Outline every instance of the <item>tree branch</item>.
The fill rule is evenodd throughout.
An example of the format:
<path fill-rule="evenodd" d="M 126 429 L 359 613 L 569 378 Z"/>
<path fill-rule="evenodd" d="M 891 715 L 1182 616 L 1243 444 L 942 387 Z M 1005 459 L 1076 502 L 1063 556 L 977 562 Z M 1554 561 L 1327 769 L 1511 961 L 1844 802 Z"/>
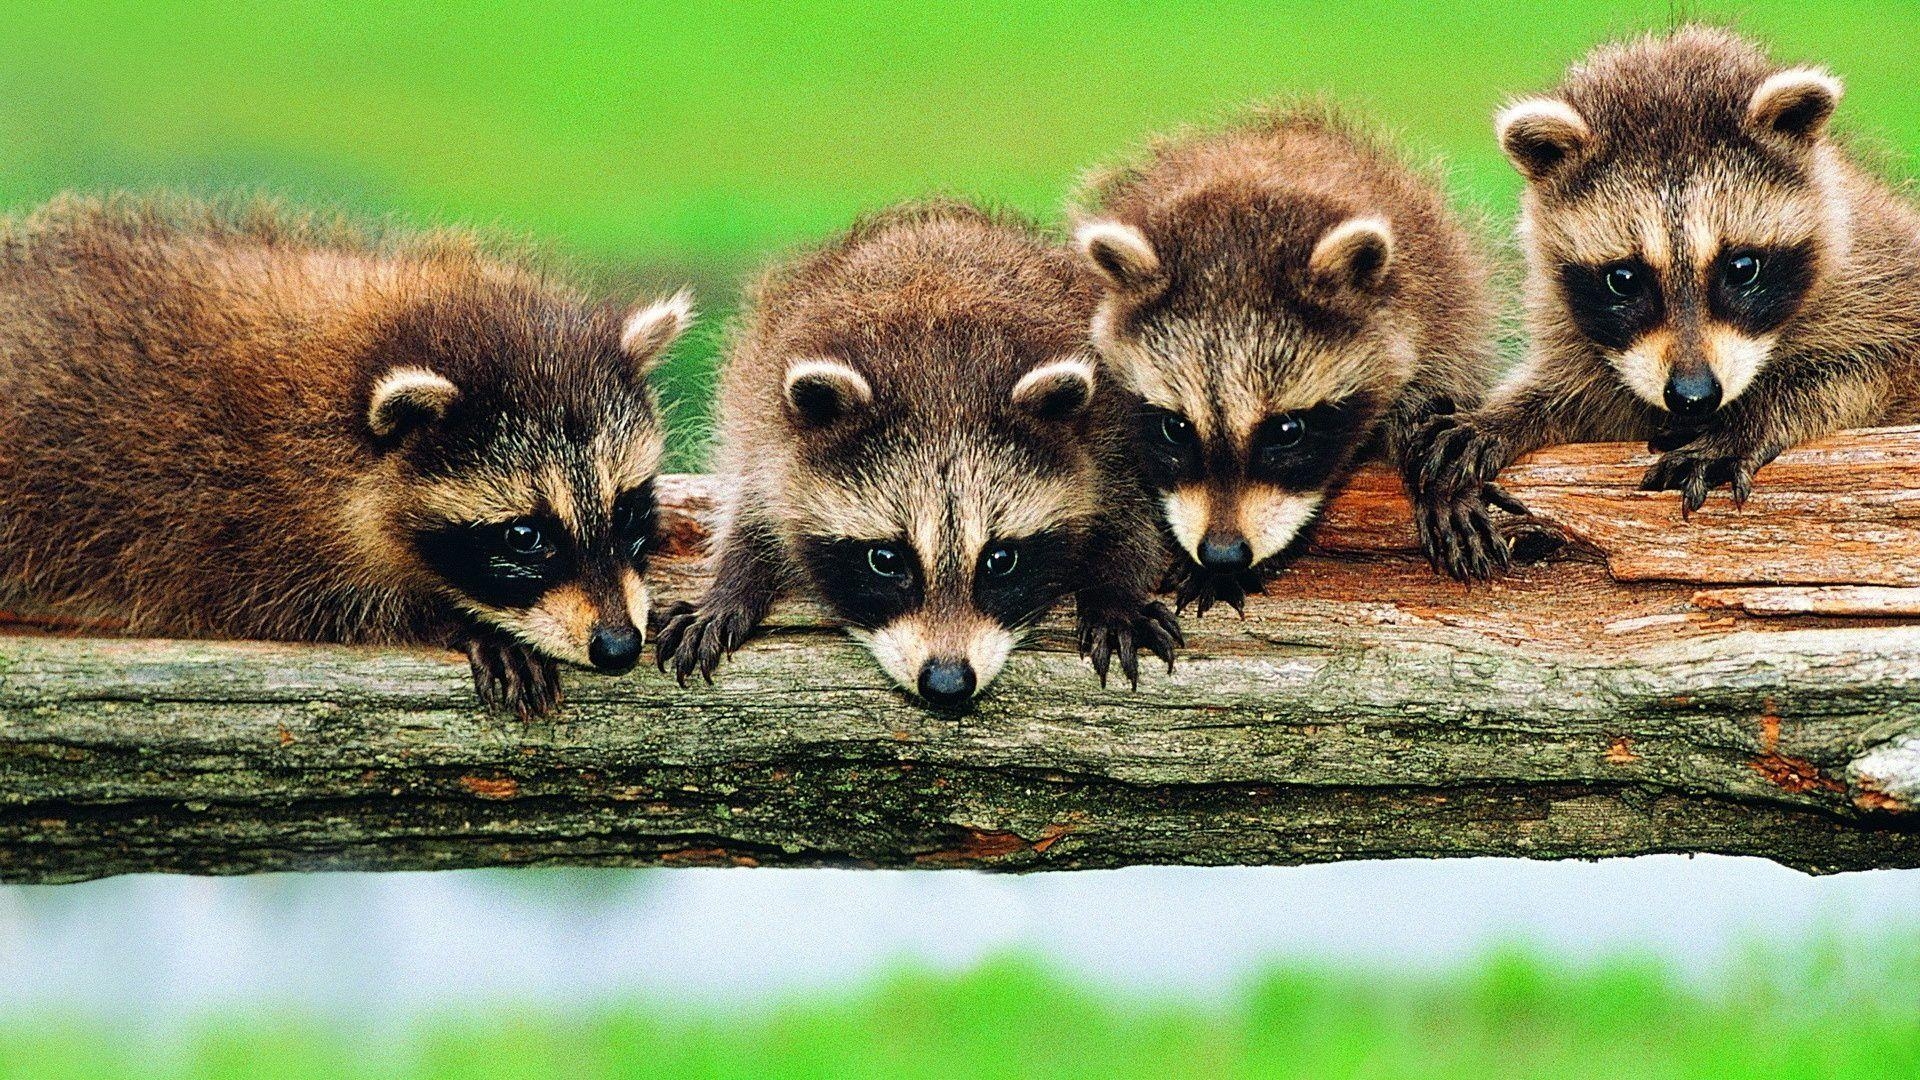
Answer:
<path fill-rule="evenodd" d="M 1750 853 L 1816 872 L 1920 864 L 1920 628 L 1885 616 L 1912 612 L 1897 589 L 1837 593 L 1825 585 L 1920 585 L 1920 428 L 1854 434 L 1782 455 L 1743 512 L 1717 499 L 1686 521 L 1674 496 L 1634 490 L 1645 456 L 1629 446 L 1558 447 L 1513 467 L 1502 482 L 1538 513 L 1526 546 L 1558 552 L 1471 592 L 1437 577 L 1415 558 L 1409 515 L 1391 475 L 1364 471 L 1332 506 L 1310 552 L 1281 574 L 1241 620 L 1218 609 L 1196 622 L 1176 673 L 1147 672 L 1138 691 L 1099 689 L 1061 618 L 1043 625 L 972 714 L 954 719 L 917 708 L 807 602 L 789 602 L 709 686 L 682 689 L 650 669 L 619 680 L 569 673 L 567 708 L 550 722 L 527 724 L 476 710 L 463 660 L 435 651 L 79 638 L 24 629 L 0 639 L 0 881 L 66 881 L 141 870 L 208 873 L 543 864 L 949 866 L 1045 869 L 1156 863 L 1247 864 L 1455 855 L 1590 857 L 1655 852 Z M 693 596 L 703 584 L 691 559 L 712 492 L 705 477 L 664 480 L 669 546 L 656 595 Z"/>

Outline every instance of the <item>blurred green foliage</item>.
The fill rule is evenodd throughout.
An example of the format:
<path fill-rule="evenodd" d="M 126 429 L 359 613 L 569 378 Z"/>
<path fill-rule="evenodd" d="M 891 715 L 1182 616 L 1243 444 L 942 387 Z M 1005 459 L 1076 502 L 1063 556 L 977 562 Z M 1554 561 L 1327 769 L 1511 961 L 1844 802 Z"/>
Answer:
<path fill-rule="evenodd" d="M 932 190 L 961 193 L 1052 217 L 1078 172 L 1158 131 L 1273 94 L 1329 91 L 1404 134 L 1417 155 L 1446 154 L 1461 198 L 1504 219 L 1518 184 L 1493 147 L 1488 117 L 1505 95 L 1550 84 L 1569 60 L 1599 39 L 1688 17 L 1729 18 L 1775 40 L 1784 56 L 1825 61 L 1850 81 L 1843 122 L 1887 147 L 1897 165 L 1920 143 L 1920 92 L 1910 43 L 1920 39 L 1920 7 L 1909 0 L 1573 0 L 1547 5 L 1506 0 L 1434 0 L 1349 4 L 1230 0 L 1196 4 L 1095 0 L 868 0 L 800 5 L 700 0 L 344 3 L 337 0 L 91 0 L 81 3 L 6 2 L 0 36 L 0 206 L 26 207 L 64 189 L 267 190 L 298 201 L 532 234 L 587 266 L 605 287 L 640 292 L 688 278 L 701 287 L 708 313 L 724 316 L 742 274 L 781 248 L 829 233 L 859 211 Z M 710 326 L 667 372 L 683 425 L 681 465 L 696 458 L 717 335 Z"/>
<path fill-rule="evenodd" d="M 0 1080 L 558 1080 L 784 1078 L 1154 1078 L 1357 1078 L 1779 1080 L 1837 1076 L 1873 1080 L 1920 1077 L 1920 943 L 1875 952 L 1834 950 L 1753 957 L 1710 987 L 1692 987 L 1655 962 L 1625 959 L 1572 970 L 1523 952 L 1504 953 L 1451 973 L 1377 975 L 1298 968 L 1275 970 L 1225 1005 L 1098 994 L 1016 957 L 957 976 L 900 974 L 862 992 L 753 1009 L 695 1011 L 640 1004 L 575 1012 L 509 1007 L 427 1019 L 396 1031 L 368 1033 L 309 1017 L 266 1016 L 205 1022 L 180 1037 L 131 1037 L 108 1022 L 0 1021 Z"/>

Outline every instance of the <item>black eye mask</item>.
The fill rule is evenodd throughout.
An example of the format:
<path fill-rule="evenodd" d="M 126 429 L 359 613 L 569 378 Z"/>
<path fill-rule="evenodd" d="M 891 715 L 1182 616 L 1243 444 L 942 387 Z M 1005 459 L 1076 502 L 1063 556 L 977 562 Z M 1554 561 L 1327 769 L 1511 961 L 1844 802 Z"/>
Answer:
<path fill-rule="evenodd" d="M 1155 487 L 1169 489 L 1182 483 L 1197 482 L 1206 476 L 1205 451 L 1192 424 L 1178 413 L 1151 405 L 1142 405 L 1134 415 L 1135 438 L 1140 454 L 1140 461 L 1146 480 Z"/>
<path fill-rule="evenodd" d="M 1566 264 L 1560 268 L 1560 279 L 1570 314 L 1579 331 L 1603 349 L 1616 352 L 1625 350 L 1646 333 L 1662 324 L 1666 317 L 1666 303 L 1655 271 L 1637 258 L 1596 266 Z"/>
<path fill-rule="evenodd" d="M 1018 540 L 989 542 L 983 549 L 973 577 L 974 606 L 1010 630 L 1038 620 L 1068 590 L 1074 577 L 1076 546 L 1071 538 L 1060 532 L 1043 532 Z"/>
<path fill-rule="evenodd" d="M 644 574 L 651 556 L 659 547 L 659 516 L 653 480 L 616 497 L 612 517 L 614 555 Z"/>
<path fill-rule="evenodd" d="M 802 542 L 800 556 L 821 596 L 841 619 L 862 629 L 875 629 L 918 608 L 924 603 L 924 581 L 918 556 L 905 540 L 885 541 L 810 538 Z"/>
<path fill-rule="evenodd" d="M 533 606 L 545 592 L 557 584 L 574 578 L 579 573 L 579 552 L 556 518 L 543 513 L 495 523 L 452 524 L 415 533 L 414 544 L 424 563 L 452 587 L 481 604 L 502 609 L 523 609 Z"/>
<path fill-rule="evenodd" d="M 1352 458 L 1368 438 L 1376 410 L 1375 399 L 1369 394 L 1355 394 L 1341 400 L 1322 403 L 1311 408 L 1267 417 L 1255 430 L 1250 441 L 1247 478 L 1291 491 L 1304 492 L 1322 490 Z"/>
<path fill-rule="evenodd" d="M 1758 336 L 1774 331 L 1797 313 L 1814 279 L 1816 256 L 1811 244 L 1773 248 L 1731 248 L 1721 253 L 1708 272 L 1707 300 L 1710 314 L 1747 335 Z"/>

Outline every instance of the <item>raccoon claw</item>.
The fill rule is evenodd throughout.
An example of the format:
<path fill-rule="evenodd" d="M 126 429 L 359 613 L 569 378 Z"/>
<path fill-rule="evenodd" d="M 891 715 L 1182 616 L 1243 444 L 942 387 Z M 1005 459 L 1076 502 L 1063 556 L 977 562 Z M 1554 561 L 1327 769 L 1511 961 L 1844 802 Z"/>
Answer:
<path fill-rule="evenodd" d="M 1159 602 L 1149 602 L 1143 610 L 1143 619 L 1137 626 L 1142 644 L 1166 664 L 1168 675 L 1174 670 L 1174 655 L 1176 650 L 1184 647 L 1186 643 L 1176 615 Z"/>
<path fill-rule="evenodd" d="M 1415 434 L 1410 442 L 1403 471 L 1408 488 L 1418 497 L 1460 491 L 1491 482 L 1510 459 L 1511 453 L 1505 440 L 1481 430 L 1457 414 L 1446 413 L 1429 418 Z"/>
<path fill-rule="evenodd" d="M 1640 489 L 1648 491 L 1676 491 L 1680 493 L 1683 517 L 1703 508 L 1710 490 L 1724 485 L 1728 487 L 1733 505 L 1737 508 L 1745 505 L 1752 493 L 1755 472 L 1773 459 L 1774 454 L 1724 454 L 1711 447 L 1683 447 L 1667 452 L 1647 470 Z"/>
<path fill-rule="evenodd" d="M 1531 516 L 1531 511 L 1497 484 L 1489 482 L 1482 487 L 1483 496 L 1489 504 L 1509 514 L 1520 517 Z"/>
<path fill-rule="evenodd" d="M 1175 594 L 1175 612 L 1183 612 L 1189 604 L 1194 604 L 1196 617 L 1203 617 L 1215 603 L 1225 603 L 1244 618 L 1246 597 L 1263 591 L 1265 583 L 1257 572 L 1248 570 L 1233 574 L 1212 574 L 1186 561 L 1169 574 Z"/>
<path fill-rule="evenodd" d="M 557 663 L 520 644 L 491 637 L 474 637 L 466 640 L 464 647 L 471 665 L 476 693 L 484 707 L 512 712 L 522 721 L 529 721 L 553 712 L 563 700 Z"/>
<path fill-rule="evenodd" d="M 1512 456 L 1506 440 L 1481 430 L 1457 415 L 1443 414 L 1430 418 L 1413 437 L 1403 475 L 1416 506 L 1415 517 L 1421 548 L 1433 569 L 1465 582 L 1490 580 L 1496 572 L 1509 569 L 1512 559 L 1510 544 L 1489 509 L 1524 517 L 1528 509 L 1493 481 Z"/>
<path fill-rule="evenodd" d="M 712 676 L 722 659 L 738 649 L 752 630 L 754 622 L 746 612 L 727 609 L 703 609 L 691 603 L 680 602 L 666 612 L 656 640 L 657 668 L 664 673 L 671 661 L 675 680 L 683 688 L 696 670 L 707 684 L 712 685 Z"/>
<path fill-rule="evenodd" d="M 1107 686 L 1113 660 L 1118 659 L 1121 671 L 1131 687 L 1137 689 L 1139 681 L 1139 650 L 1144 649 L 1164 661 L 1170 674 L 1174 667 L 1174 653 L 1186 643 L 1176 615 L 1162 604 L 1150 601 L 1132 609 L 1105 613 L 1082 613 L 1078 635 L 1081 654 L 1089 659 L 1102 686 Z"/>
<path fill-rule="evenodd" d="M 1463 582 L 1491 580 L 1496 571 L 1509 570 L 1512 560 L 1511 548 L 1500 524 L 1489 514 L 1489 506 L 1518 516 L 1527 513 L 1523 505 L 1492 483 L 1482 484 L 1472 495 L 1431 493 L 1421 498 L 1415 516 L 1421 545 L 1433 569 Z"/>

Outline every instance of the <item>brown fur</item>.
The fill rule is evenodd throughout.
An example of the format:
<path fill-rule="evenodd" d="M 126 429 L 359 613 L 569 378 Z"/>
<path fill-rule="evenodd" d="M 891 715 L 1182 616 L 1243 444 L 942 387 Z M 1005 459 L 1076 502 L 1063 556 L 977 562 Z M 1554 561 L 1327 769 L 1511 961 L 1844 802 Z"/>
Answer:
<path fill-rule="evenodd" d="M 1647 439 L 1666 455 L 1646 476 L 1647 488 L 1681 490 L 1685 509 L 1699 508 L 1711 487 L 1730 483 L 1735 501 L 1744 501 L 1756 471 L 1787 447 L 1848 426 L 1912 422 L 1920 414 L 1920 219 L 1902 195 L 1859 163 L 1816 119 L 1804 133 L 1776 131 L 1749 113 L 1757 92 L 1777 76 L 1817 84 L 1829 77 L 1776 64 L 1756 45 L 1728 31 L 1698 26 L 1603 47 L 1578 64 L 1544 101 L 1546 110 L 1573 109 L 1588 134 L 1569 138 L 1551 115 L 1537 123 L 1541 131 L 1562 133 L 1529 145 L 1526 122 L 1510 137 L 1509 150 L 1528 179 L 1520 228 L 1528 259 L 1527 308 L 1532 350 L 1524 364 L 1467 423 L 1432 432 L 1423 496 L 1427 518 L 1481 521 L 1483 485 L 1515 457 L 1538 446 L 1565 441 Z M 1704 301 L 1719 259 L 1747 250 L 1804 250 L 1808 279 L 1802 300 L 1771 330 L 1744 332 Z M 1568 273 L 1637 259 L 1662 286 L 1662 311 L 1624 345 L 1602 341 L 1579 325 Z M 1485 530 L 1439 528 L 1429 537 L 1436 562 L 1460 576 L 1485 574 L 1505 546 Z M 1670 415 L 1661 386 L 1687 372 L 1711 371 L 1725 399 L 1711 416 L 1695 422 Z M 1540 108 L 1522 101 L 1508 117 Z"/>
<path fill-rule="evenodd" d="M 1084 642 L 1100 660 L 1116 650 L 1131 677 L 1135 636 L 1170 658 L 1172 644 L 1146 598 L 1159 559 L 1143 494 L 1129 477 L 1117 420 L 1118 396 L 1097 374 L 1083 337 L 1093 298 L 1067 252 L 1045 242 L 1030 226 L 955 203 L 927 203 L 898 209 L 863 222 L 837 241 L 773 271 L 759 283 L 732 341 L 720 383 L 717 470 L 730 481 L 715 540 L 717 576 L 711 593 L 660 635 L 660 663 L 673 662 L 681 678 L 707 672 L 742 641 L 786 583 L 808 582 L 865 637 L 893 678 L 913 690 L 922 661 L 969 659 L 983 689 L 1026 620 L 988 617 L 975 604 L 976 563 L 994 543 L 1058 533 L 1066 547 L 1042 600 L 1075 591 L 1080 601 Z M 809 545 L 852 540 L 896 543 L 918 556 L 923 596 L 904 610 L 870 608 L 839 593 L 864 567 L 828 572 Z M 1014 401 L 1057 361 L 1082 374 L 1061 385 L 1092 387 L 1093 398 L 1067 416 L 1048 419 Z M 829 423 L 810 421 L 787 390 L 796 377 L 823 368 L 842 406 Z"/>
<path fill-rule="evenodd" d="M 1163 447 L 1149 421 L 1139 433 L 1149 479 L 1162 498 L 1174 544 L 1199 571 L 1203 548 L 1243 541 L 1254 563 L 1285 551 L 1328 492 L 1370 448 L 1400 463 L 1410 434 L 1436 410 L 1473 406 L 1492 379 L 1494 317 L 1488 260 L 1448 206 L 1437 183 L 1322 106 L 1273 109 L 1235 126 L 1160 141 L 1140 162 L 1094 176 L 1076 203 L 1083 249 L 1106 286 L 1093 337 L 1116 376 L 1157 416 L 1178 415 L 1196 434 L 1185 459 L 1154 457 Z M 1132 227 L 1151 249 L 1138 270 L 1102 266 L 1100 246 L 1088 241 L 1109 222 Z M 1259 432 L 1283 415 L 1326 429 L 1288 456 L 1262 457 Z M 1186 596 L 1209 604 L 1211 591 L 1236 604 L 1242 588 L 1260 583 L 1250 571 L 1189 580 Z M 1336 403 L 1345 411 L 1322 416 L 1309 411 Z"/>
<path fill-rule="evenodd" d="M 589 603 L 598 626 L 632 625 L 621 570 L 581 574 L 573 594 L 514 610 L 475 601 L 427 565 L 414 538 L 421 529 L 500 521 L 552 507 L 570 536 L 586 536 L 607 512 L 593 502 L 646 484 L 657 468 L 663 439 L 640 363 L 620 353 L 621 315 L 453 235 L 383 238 L 257 205 L 235 209 L 150 200 L 66 199 L 0 227 L 0 604 L 26 603 L 118 621 L 135 633 L 345 642 L 486 641 L 475 660 L 483 691 L 529 690 L 505 704 L 545 707 L 551 656 L 585 663 L 586 644 L 541 628 L 576 630 Z M 423 384 L 386 418 L 369 418 L 374 386 L 397 368 Z"/>

